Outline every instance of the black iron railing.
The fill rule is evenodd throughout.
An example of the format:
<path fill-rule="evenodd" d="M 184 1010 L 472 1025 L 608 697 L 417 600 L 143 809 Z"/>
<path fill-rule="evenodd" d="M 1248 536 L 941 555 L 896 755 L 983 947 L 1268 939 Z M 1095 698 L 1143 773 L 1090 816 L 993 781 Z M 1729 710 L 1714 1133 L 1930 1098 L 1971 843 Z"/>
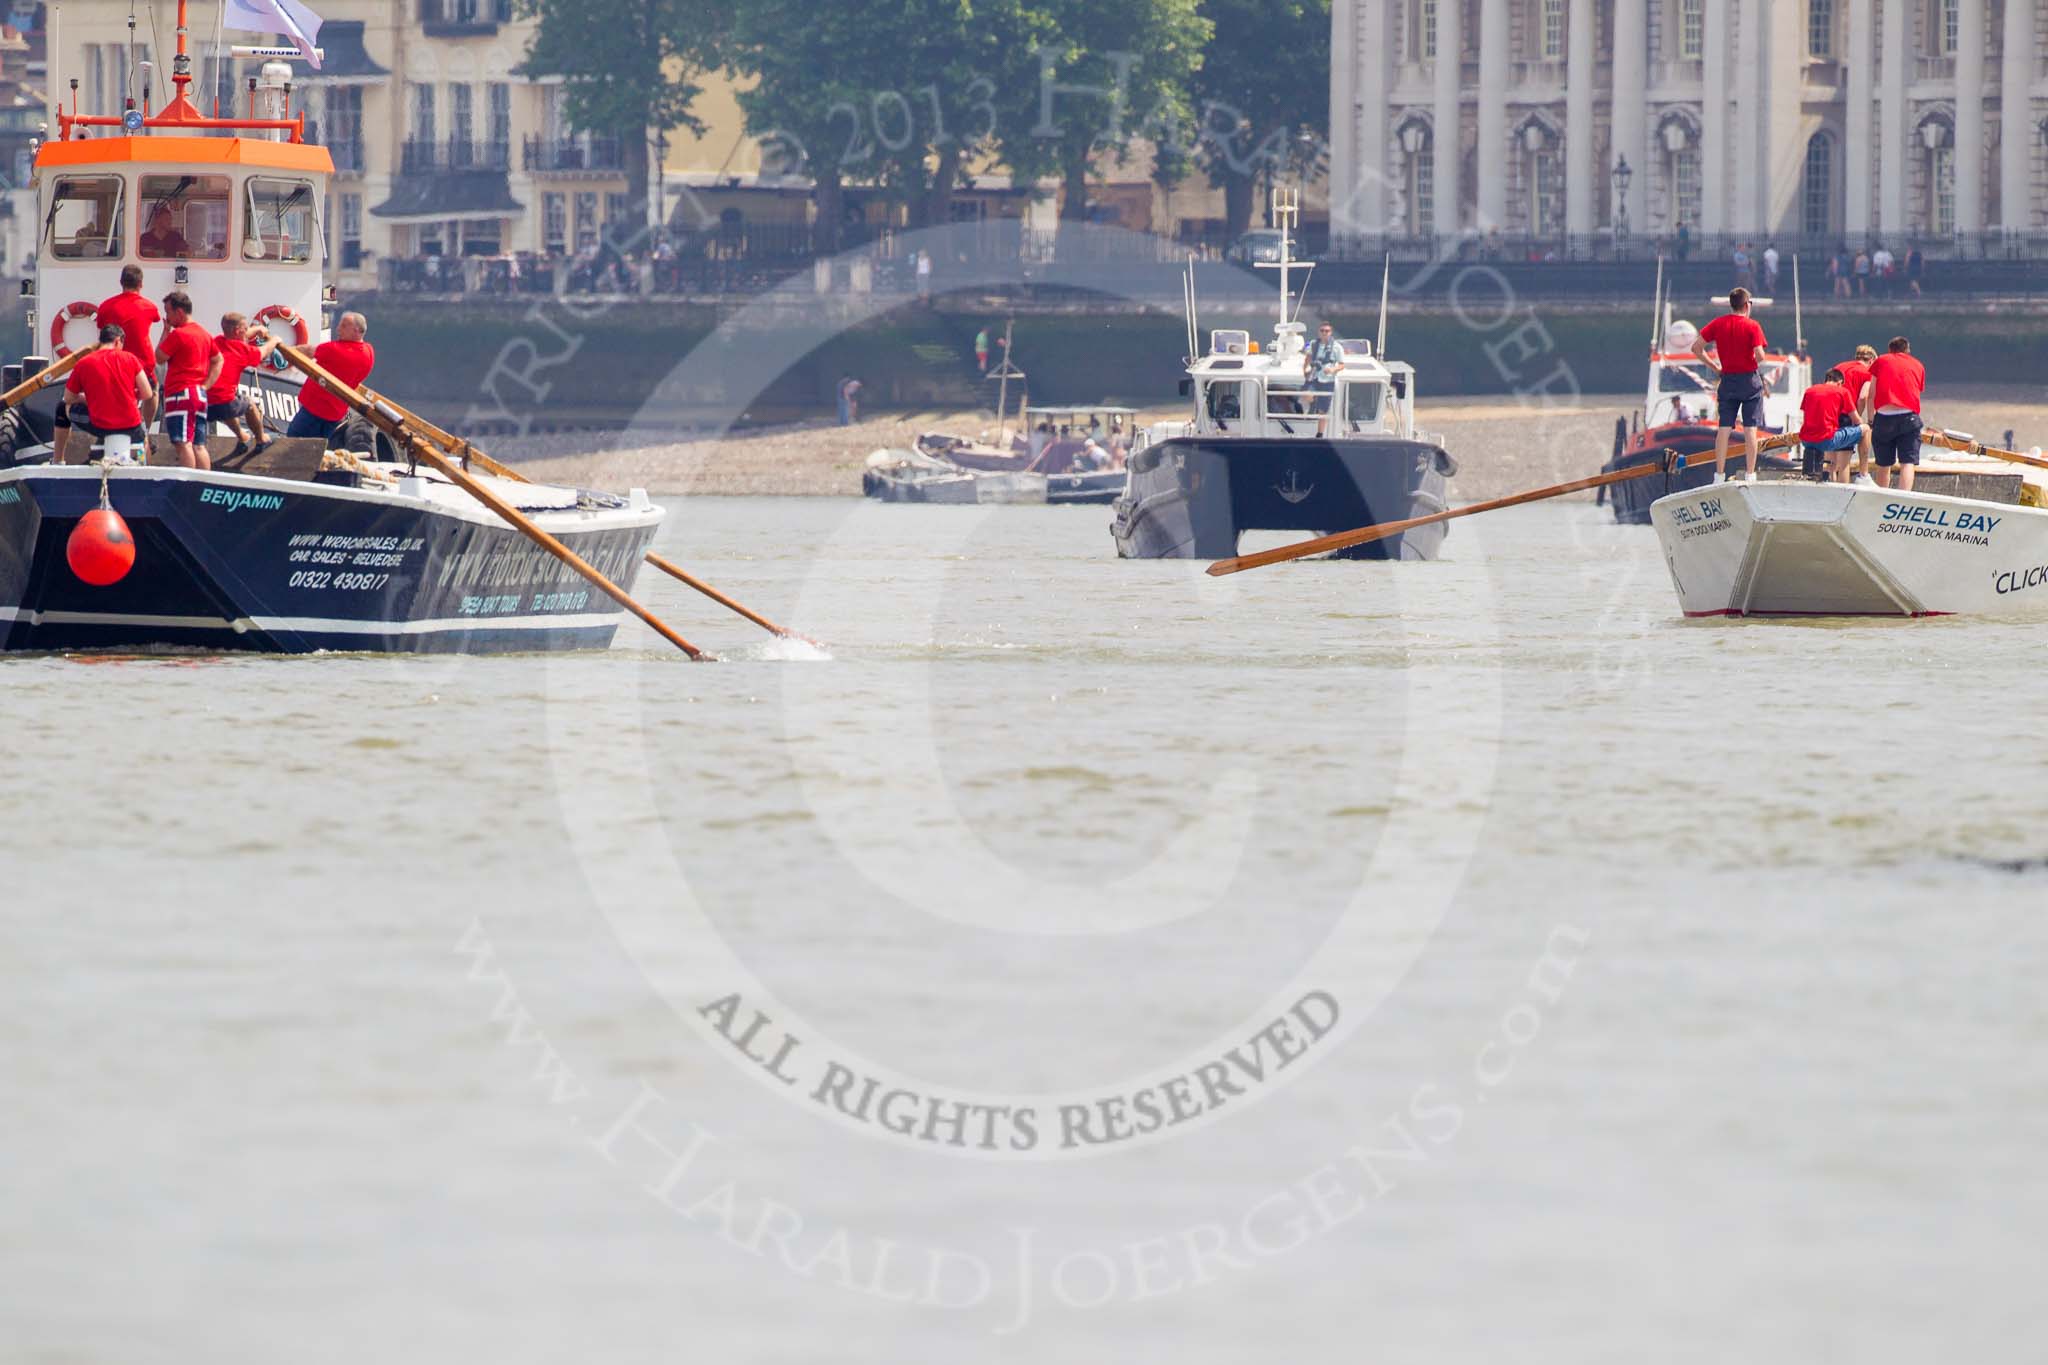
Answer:
<path fill-rule="evenodd" d="M 401 145 L 400 172 L 407 175 L 427 174 L 444 171 L 477 170 L 505 171 L 509 169 L 509 145 L 504 142 L 480 142 L 465 140 L 408 140 Z"/>
<path fill-rule="evenodd" d="M 523 167 L 530 172 L 618 171 L 625 167 L 620 139 L 604 137 L 556 139 L 529 136 L 523 143 Z"/>

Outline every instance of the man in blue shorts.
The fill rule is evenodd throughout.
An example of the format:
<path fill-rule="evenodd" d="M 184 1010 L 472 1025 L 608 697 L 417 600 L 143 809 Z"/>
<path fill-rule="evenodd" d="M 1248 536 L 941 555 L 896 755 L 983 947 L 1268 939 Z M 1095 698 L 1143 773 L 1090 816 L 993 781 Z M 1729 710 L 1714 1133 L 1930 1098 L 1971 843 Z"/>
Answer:
<path fill-rule="evenodd" d="M 1747 481 L 1754 481 L 1760 450 L 1759 430 L 1764 419 L 1763 385 L 1759 370 L 1767 351 L 1763 329 L 1751 318 L 1751 294 L 1746 288 L 1737 287 L 1729 294 L 1730 313 L 1713 320 L 1700 330 L 1693 347 L 1694 355 L 1719 375 L 1717 394 L 1719 413 L 1715 444 L 1715 482 L 1723 482 L 1730 434 L 1738 421 L 1744 426 Z"/>
<path fill-rule="evenodd" d="M 1802 424 L 1799 435 L 1802 443 L 1805 476 L 1820 481 L 1847 482 L 1850 451 L 1857 449 L 1866 439 L 1863 426 L 1857 420 L 1856 400 L 1850 395 L 1840 368 L 1829 369 L 1822 382 L 1809 387 L 1801 398 Z"/>

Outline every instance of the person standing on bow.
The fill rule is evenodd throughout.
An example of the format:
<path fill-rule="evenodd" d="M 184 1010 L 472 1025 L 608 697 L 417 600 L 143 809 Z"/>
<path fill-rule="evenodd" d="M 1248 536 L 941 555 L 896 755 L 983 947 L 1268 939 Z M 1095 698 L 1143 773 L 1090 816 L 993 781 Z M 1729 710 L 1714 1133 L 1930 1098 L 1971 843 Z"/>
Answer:
<path fill-rule="evenodd" d="M 367 320 L 360 312 L 344 312 L 336 323 L 334 339 L 323 343 L 314 351 L 313 360 L 336 379 L 351 387 L 359 387 L 374 369 L 375 351 L 366 340 Z M 320 381 L 309 376 L 299 394 L 300 409 L 285 432 L 288 437 L 310 437 L 328 441 L 348 418 L 350 409 L 344 400 L 330 392 Z"/>
<path fill-rule="evenodd" d="M 1879 487 L 1895 487 L 1901 491 L 1912 491 L 1920 454 L 1922 425 L 1921 400 L 1926 380 L 1925 367 L 1910 354 L 1910 341 L 1901 335 L 1888 342 L 1888 353 L 1877 358 L 1871 365 L 1871 401 L 1875 409 L 1872 421 L 1872 442 L 1876 465 L 1876 482 Z"/>
<path fill-rule="evenodd" d="M 1759 369 L 1767 351 L 1764 330 L 1751 316 L 1751 294 L 1746 288 L 1736 287 L 1729 295 L 1730 312 L 1709 322 L 1697 335 L 1692 353 L 1719 376 L 1717 395 L 1719 414 L 1715 442 L 1715 482 L 1724 482 L 1727 449 L 1733 428 L 1739 420 L 1745 429 L 1746 480 L 1754 481 L 1760 451 L 1759 430 L 1764 418 L 1763 389 Z"/>
<path fill-rule="evenodd" d="M 1324 322 L 1319 326 L 1317 336 L 1304 350 L 1305 386 L 1311 393 L 1311 410 L 1326 417 L 1330 406 L 1335 380 L 1342 366 L 1344 349 L 1335 338 L 1332 323 Z M 1320 422 L 1318 434 L 1324 434 Z"/>

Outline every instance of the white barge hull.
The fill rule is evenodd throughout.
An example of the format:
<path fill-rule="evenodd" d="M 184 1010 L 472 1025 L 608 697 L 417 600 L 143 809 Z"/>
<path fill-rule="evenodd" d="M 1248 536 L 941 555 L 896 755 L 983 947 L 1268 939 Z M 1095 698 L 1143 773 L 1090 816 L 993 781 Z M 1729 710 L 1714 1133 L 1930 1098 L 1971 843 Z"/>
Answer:
<path fill-rule="evenodd" d="M 1651 517 L 1684 612 L 1689 617 L 1805 615 L 1923 616 L 1927 615 L 2048 616 L 2048 510 L 1872 487 L 1802 482 L 1716 484 L 1667 496 L 1652 504 Z"/>

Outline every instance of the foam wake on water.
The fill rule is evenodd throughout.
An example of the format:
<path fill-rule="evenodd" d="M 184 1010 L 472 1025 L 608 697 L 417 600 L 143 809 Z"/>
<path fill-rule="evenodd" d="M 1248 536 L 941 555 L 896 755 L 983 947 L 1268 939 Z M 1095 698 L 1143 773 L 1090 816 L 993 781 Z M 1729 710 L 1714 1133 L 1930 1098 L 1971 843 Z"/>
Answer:
<path fill-rule="evenodd" d="M 760 662 L 825 662 L 834 660 L 834 655 L 827 649 L 813 642 L 795 637 L 779 636 L 739 648 L 718 651 L 722 658 L 731 661 Z"/>

